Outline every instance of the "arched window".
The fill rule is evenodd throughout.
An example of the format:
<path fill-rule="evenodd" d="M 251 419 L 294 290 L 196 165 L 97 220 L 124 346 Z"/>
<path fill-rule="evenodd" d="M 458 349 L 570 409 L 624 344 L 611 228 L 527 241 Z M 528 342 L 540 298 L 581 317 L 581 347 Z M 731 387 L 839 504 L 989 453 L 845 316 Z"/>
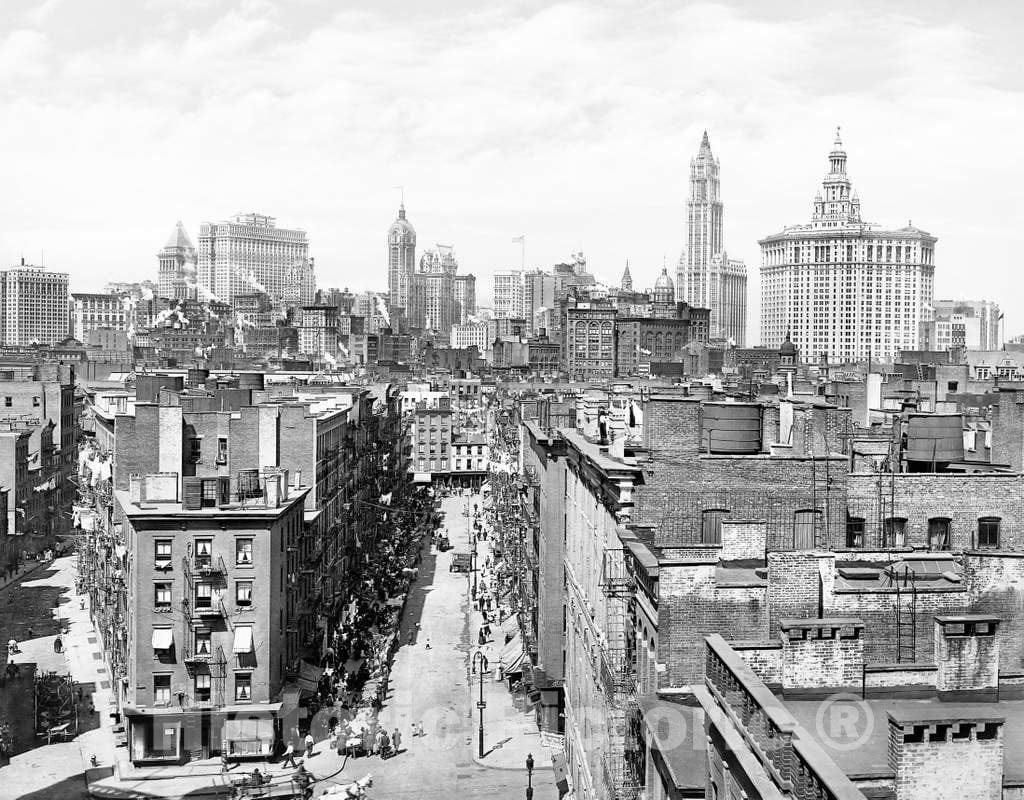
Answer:
<path fill-rule="evenodd" d="M 929 550 L 936 551 L 944 551 L 950 549 L 950 518 L 929 518 L 928 531 L 928 542 Z"/>
<path fill-rule="evenodd" d="M 801 550 L 815 549 L 815 533 L 822 516 L 822 511 L 814 509 L 806 509 L 794 511 L 794 550 Z"/>
<path fill-rule="evenodd" d="M 906 519 L 898 517 L 890 517 L 883 520 L 883 539 L 882 544 L 883 548 L 901 548 L 905 546 L 905 541 Z"/>

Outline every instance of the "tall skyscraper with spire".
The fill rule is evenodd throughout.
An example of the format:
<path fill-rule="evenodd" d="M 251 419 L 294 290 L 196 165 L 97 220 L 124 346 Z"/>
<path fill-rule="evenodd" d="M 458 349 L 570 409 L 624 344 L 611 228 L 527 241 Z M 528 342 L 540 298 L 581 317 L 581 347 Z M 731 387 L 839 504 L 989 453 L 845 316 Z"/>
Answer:
<path fill-rule="evenodd" d="M 846 171 L 847 156 L 837 129 L 835 141 L 828 157 L 828 171 L 814 199 L 810 224 L 790 226 L 761 240 L 761 344 L 778 348 L 790 335 L 805 361 L 816 361 L 825 356 L 834 363 L 890 360 L 901 350 L 919 349 L 920 323 L 927 322 L 933 311 L 935 237 L 909 224 L 897 230 L 886 230 L 862 220 L 860 202 Z"/>
<path fill-rule="evenodd" d="M 397 313 L 403 312 L 414 326 L 422 325 L 422 317 L 413 306 L 417 305 L 413 286 L 416 263 L 416 231 L 407 219 L 403 201 L 400 206 L 397 219 L 393 222 L 388 231 L 388 273 L 389 309 L 398 321 Z"/>
<path fill-rule="evenodd" d="M 747 297 L 747 280 L 746 267 L 743 261 L 729 258 L 724 246 L 723 229 L 723 206 L 720 196 L 720 164 L 712 152 L 708 135 L 705 130 L 697 156 L 690 162 L 690 193 L 686 204 L 687 218 L 687 244 L 680 257 L 676 275 L 676 298 L 691 305 L 710 309 L 710 339 L 730 340 L 741 347 L 745 343 Z"/>

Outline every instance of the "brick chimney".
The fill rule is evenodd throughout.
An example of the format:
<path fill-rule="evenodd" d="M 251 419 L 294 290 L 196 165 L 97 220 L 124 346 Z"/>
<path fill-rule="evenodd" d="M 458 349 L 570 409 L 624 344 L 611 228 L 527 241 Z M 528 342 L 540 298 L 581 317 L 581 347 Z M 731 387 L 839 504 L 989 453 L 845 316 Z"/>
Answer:
<path fill-rule="evenodd" d="M 1003 737 L 1004 717 L 972 710 L 968 716 L 954 708 L 945 713 L 940 706 L 932 711 L 924 707 L 902 709 L 888 713 L 889 734 L 888 755 L 889 766 L 894 772 L 894 800 L 1001 800 L 1003 793 L 1004 744 Z"/>
<path fill-rule="evenodd" d="M 935 637 L 934 654 L 938 668 L 936 687 L 940 693 L 954 696 L 964 693 L 975 699 L 979 694 L 995 696 L 998 690 L 999 670 L 999 643 L 997 633 L 1000 618 L 987 615 L 936 615 L 934 630 Z"/>
<path fill-rule="evenodd" d="M 795 690 L 821 691 L 852 690 L 861 683 L 864 663 L 864 624 L 859 618 L 836 618 L 818 619 L 785 619 L 780 622 L 782 637 L 782 691 Z"/>

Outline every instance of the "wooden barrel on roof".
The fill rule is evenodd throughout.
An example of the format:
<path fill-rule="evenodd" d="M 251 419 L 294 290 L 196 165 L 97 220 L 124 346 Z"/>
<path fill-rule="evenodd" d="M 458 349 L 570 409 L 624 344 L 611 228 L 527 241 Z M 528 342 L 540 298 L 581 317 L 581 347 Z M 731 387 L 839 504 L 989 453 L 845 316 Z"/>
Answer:
<path fill-rule="evenodd" d="M 762 405 L 755 403 L 704 403 L 701 407 L 701 451 L 712 453 L 746 455 L 759 453 L 761 449 L 762 415 Z"/>

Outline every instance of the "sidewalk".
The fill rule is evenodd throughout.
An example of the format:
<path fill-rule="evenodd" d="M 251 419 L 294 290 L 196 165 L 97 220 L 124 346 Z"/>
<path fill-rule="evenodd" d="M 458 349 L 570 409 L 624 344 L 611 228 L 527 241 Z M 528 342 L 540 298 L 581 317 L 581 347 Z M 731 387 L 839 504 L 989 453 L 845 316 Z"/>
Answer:
<path fill-rule="evenodd" d="M 22 563 L 12 577 L 6 578 L 0 576 L 0 590 L 24 578 L 43 566 L 47 566 L 50 562 L 41 562 L 34 560 L 30 560 Z"/>
<path fill-rule="evenodd" d="M 481 649 L 489 660 L 489 672 L 483 676 L 483 696 L 487 705 L 484 711 L 484 757 L 480 758 L 478 749 L 474 749 L 473 761 L 486 768 L 526 771 L 526 759 L 529 754 L 533 755 L 536 773 L 549 767 L 550 755 L 542 743 L 535 716 L 531 711 L 521 711 L 515 707 L 507 680 L 495 680 L 495 671 L 504 640 L 501 626 L 496 622 L 491 622 L 492 640 L 482 647 L 474 646 L 470 655 Z M 477 563 L 483 565 L 491 553 L 491 539 L 477 541 Z M 471 642 L 477 642 L 479 630 L 483 623 L 482 613 L 475 609 L 471 613 Z M 475 702 L 479 698 L 480 674 L 469 674 Z M 493 586 L 491 573 L 487 573 L 489 588 Z M 477 712 L 472 716 L 478 725 L 479 716 Z M 479 584 L 483 573 L 477 575 Z"/>

